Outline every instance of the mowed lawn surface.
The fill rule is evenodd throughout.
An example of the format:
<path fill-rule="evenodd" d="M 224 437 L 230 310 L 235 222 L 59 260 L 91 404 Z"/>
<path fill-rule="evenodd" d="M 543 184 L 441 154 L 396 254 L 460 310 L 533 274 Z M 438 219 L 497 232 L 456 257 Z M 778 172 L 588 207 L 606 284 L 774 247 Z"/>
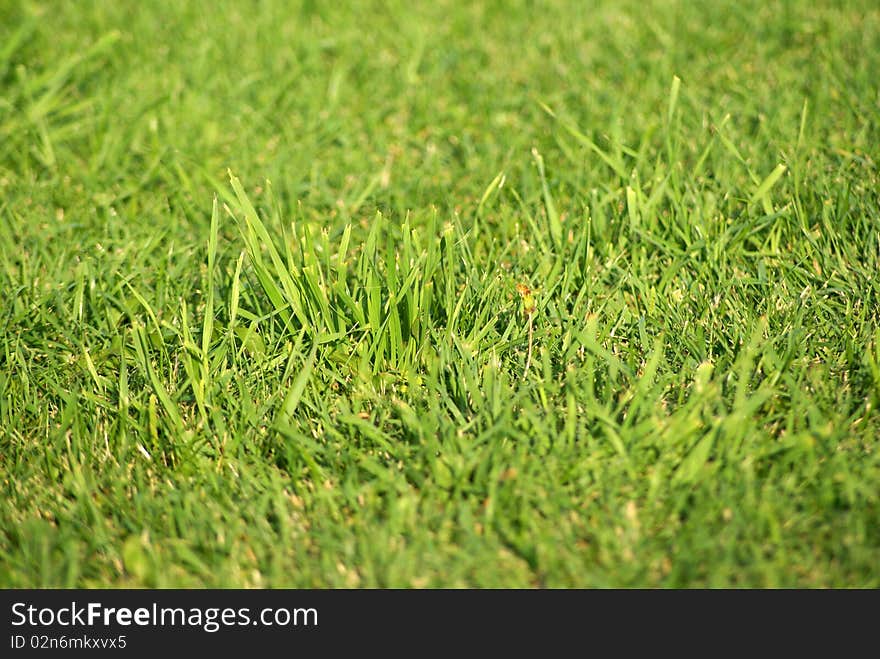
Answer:
<path fill-rule="evenodd" d="M 284 2 L 13 2 L 0 4 L 0 581 L 3 587 L 775 587 L 880 586 L 880 90 L 880 13 L 875 2 Z"/>

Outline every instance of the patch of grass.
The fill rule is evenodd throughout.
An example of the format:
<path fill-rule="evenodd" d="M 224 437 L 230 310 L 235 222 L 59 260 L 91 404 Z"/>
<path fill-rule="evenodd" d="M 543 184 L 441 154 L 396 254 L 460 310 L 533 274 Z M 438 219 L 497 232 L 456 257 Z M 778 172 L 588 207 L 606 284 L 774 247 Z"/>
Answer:
<path fill-rule="evenodd" d="M 649 3 L 355 3 L 219 2 L 212 5 L 12 2 L 0 9 L 0 469 L 0 584 L 7 586 L 360 587 L 880 586 L 880 457 L 880 183 L 877 168 L 880 139 L 880 14 L 872 3 L 716 2 L 705 7 L 660 0 Z"/>

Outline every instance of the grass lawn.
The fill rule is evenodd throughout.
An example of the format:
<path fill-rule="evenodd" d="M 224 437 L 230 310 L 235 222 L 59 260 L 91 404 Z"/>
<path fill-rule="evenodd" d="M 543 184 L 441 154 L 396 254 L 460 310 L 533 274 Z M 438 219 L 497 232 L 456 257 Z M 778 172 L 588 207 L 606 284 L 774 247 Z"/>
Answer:
<path fill-rule="evenodd" d="M 0 13 L 0 587 L 880 587 L 880 10 L 874 1 L 352 2 L 62 2 L 10 0 Z"/>

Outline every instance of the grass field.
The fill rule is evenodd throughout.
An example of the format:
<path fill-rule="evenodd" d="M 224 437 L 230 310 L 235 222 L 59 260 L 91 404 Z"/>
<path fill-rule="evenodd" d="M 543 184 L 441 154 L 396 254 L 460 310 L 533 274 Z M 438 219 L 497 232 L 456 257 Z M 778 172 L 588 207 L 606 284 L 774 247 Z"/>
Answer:
<path fill-rule="evenodd" d="M 880 10 L 874 2 L 643 1 L 560 2 L 45 2 L 13 0 L 0 5 L 0 587 L 879 587 L 880 583 Z"/>

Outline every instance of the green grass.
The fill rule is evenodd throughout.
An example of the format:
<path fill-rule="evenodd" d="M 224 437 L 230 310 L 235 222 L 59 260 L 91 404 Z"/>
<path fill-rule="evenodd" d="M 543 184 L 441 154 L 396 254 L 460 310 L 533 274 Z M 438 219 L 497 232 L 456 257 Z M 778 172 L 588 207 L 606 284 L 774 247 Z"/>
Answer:
<path fill-rule="evenodd" d="M 58 3 L 15 0 L 0 5 L 0 583 L 4 587 L 532 587 L 880 587 L 880 90 L 880 14 L 874 2 L 455 2 L 372 2 Z"/>

